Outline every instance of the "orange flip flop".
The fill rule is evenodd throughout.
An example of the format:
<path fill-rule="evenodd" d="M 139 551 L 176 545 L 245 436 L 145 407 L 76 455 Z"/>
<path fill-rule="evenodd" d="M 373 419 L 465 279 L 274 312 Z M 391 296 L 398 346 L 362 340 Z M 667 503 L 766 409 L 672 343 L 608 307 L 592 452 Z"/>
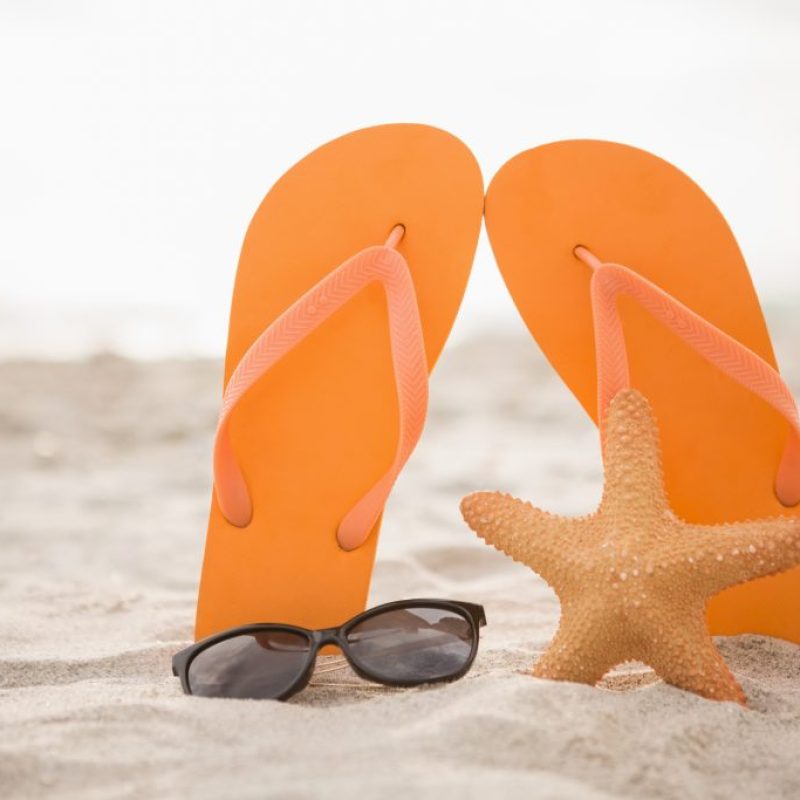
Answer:
<path fill-rule="evenodd" d="M 720 212 L 698 186 L 672 165 L 646 152 L 620 144 L 598 141 L 563 141 L 525 151 L 503 165 L 487 192 L 485 214 L 491 245 L 505 281 L 528 328 L 551 363 L 593 420 L 602 423 L 611 396 L 632 384 L 650 399 L 662 434 L 665 478 L 673 511 L 693 523 L 715 523 L 778 515 L 800 515 L 800 423 L 792 395 L 780 379 L 761 308 L 736 241 Z M 730 589 L 714 597 L 709 606 L 709 622 L 713 633 L 757 632 L 800 642 L 800 567 L 791 571 Z"/>
<path fill-rule="evenodd" d="M 308 155 L 277 181 L 256 212 L 243 243 L 233 296 L 225 370 L 225 393 L 214 447 L 214 487 L 197 608 L 196 637 L 201 638 L 226 628 L 254 621 L 279 621 L 314 628 L 334 626 L 365 608 L 383 506 L 395 480 L 421 433 L 426 407 L 428 374 L 444 345 L 464 293 L 481 225 L 483 187 L 479 166 L 465 145 L 448 133 L 424 125 L 396 124 L 364 129 L 336 139 Z"/>

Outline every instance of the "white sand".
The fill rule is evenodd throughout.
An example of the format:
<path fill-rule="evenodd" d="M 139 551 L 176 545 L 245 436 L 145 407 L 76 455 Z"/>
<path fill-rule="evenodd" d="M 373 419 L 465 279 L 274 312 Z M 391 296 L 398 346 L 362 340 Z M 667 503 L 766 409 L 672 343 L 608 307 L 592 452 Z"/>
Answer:
<path fill-rule="evenodd" d="M 341 671 L 318 675 L 315 685 L 288 703 L 210 700 L 184 697 L 170 671 L 170 655 L 189 641 L 209 496 L 209 447 L 217 409 L 220 368 L 214 361 L 142 365 L 107 357 L 80 364 L 0 364 L 0 798 L 159 798 L 372 797 L 669 798 L 800 797 L 800 647 L 754 635 L 718 641 L 751 701 L 752 710 L 711 702 L 666 686 L 645 670 L 629 668 L 607 677 L 605 689 L 537 680 L 523 674 L 552 635 L 559 610 L 554 596 L 536 576 L 478 542 L 459 520 L 459 497 L 475 488 L 504 488 L 564 513 L 588 512 L 599 498 L 601 475 L 596 432 L 529 342 L 488 340 L 449 350 L 434 378 L 432 412 L 426 435 L 395 492 L 386 516 L 373 585 L 373 602 L 425 594 L 483 602 L 490 620 L 471 675 L 450 686 L 399 691 L 374 688 Z M 782 355 L 785 365 L 799 355 L 794 336 Z"/>

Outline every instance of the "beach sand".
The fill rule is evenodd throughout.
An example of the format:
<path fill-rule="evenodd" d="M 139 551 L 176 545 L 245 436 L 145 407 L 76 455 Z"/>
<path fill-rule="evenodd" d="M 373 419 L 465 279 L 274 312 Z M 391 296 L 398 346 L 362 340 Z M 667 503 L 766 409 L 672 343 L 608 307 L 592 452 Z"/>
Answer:
<path fill-rule="evenodd" d="M 499 487 L 561 513 L 588 513 L 599 500 L 602 476 L 596 431 L 527 337 L 483 338 L 448 348 L 434 376 L 429 427 L 387 506 L 370 602 L 426 595 L 483 602 L 488 618 L 476 664 L 467 677 L 451 685 L 398 691 L 365 684 L 343 668 L 319 673 L 311 687 L 287 703 L 209 700 L 184 696 L 169 667 L 172 654 L 190 641 L 210 490 L 210 445 L 219 399 L 221 367 L 217 361 L 138 363 L 107 356 L 71 363 L 6 362 L 0 367 L 0 798 L 304 798 L 308 797 L 527 798 L 800 798 L 800 647 L 758 635 L 717 639 L 723 654 L 750 699 L 751 709 L 704 700 L 661 683 L 645 667 L 630 665 L 609 675 L 601 688 L 537 680 L 526 674 L 554 631 L 559 612 L 556 597 L 537 576 L 479 542 L 460 520 L 457 502 L 470 490 Z M 784 326 L 779 354 L 798 393 L 798 331 Z"/>

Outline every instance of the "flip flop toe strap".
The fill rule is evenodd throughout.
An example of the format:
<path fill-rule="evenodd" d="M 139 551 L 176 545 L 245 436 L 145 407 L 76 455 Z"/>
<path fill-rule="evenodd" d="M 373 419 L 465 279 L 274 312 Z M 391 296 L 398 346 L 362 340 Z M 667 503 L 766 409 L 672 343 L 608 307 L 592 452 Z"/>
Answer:
<path fill-rule="evenodd" d="M 349 550 L 359 547 L 366 540 L 380 515 L 393 485 L 421 435 L 427 411 L 428 389 L 428 374 L 423 335 L 413 281 L 406 261 L 394 247 L 404 232 L 399 226 L 392 231 L 386 245 L 366 248 L 341 264 L 295 302 L 256 339 L 239 362 L 226 386 L 214 444 L 214 486 L 216 499 L 224 516 L 233 526 L 244 527 L 250 523 L 254 510 L 246 480 L 232 446 L 229 431 L 231 417 L 240 399 L 271 367 L 340 308 L 369 285 L 378 281 L 386 292 L 391 350 L 399 411 L 398 443 L 392 464 L 347 513 L 338 525 L 337 538 L 342 548 Z"/>
<path fill-rule="evenodd" d="M 619 391 L 630 387 L 629 367 L 622 325 L 617 303 L 620 294 L 630 297 L 713 365 L 765 401 L 786 419 L 790 427 L 790 433 L 776 474 L 775 493 L 784 506 L 793 506 L 800 502 L 800 419 L 792 393 L 774 368 L 754 352 L 636 272 L 619 264 L 602 262 L 585 247 L 576 247 L 575 255 L 593 269 L 591 288 L 598 384 L 598 418 L 602 432 L 609 403 Z"/>

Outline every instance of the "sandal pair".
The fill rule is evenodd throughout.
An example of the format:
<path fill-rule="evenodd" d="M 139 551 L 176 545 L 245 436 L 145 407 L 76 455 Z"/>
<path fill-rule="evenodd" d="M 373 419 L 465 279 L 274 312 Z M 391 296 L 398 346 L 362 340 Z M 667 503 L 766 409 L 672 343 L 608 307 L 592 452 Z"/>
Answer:
<path fill-rule="evenodd" d="M 675 514 L 696 523 L 713 523 L 800 513 L 800 422 L 793 398 L 778 372 L 766 324 L 743 257 L 723 216 L 698 186 L 672 165 L 642 150 L 604 141 L 564 141 L 538 147 L 514 157 L 496 174 L 485 197 L 480 169 L 468 147 L 447 132 L 423 125 L 399 124 L 362 129 L 326 144 L 296 164 L 271 188 L 249 226 L 240 257 L 231 310 L 223 402 L 214 448 L 214 485 L 195 628 L 197 639 L 253 621 L 277 620 L 311 629 L 329 628 L 365 609 L 383 505 L 422 432 L 428 400 L 428 376 L 444 346 L 465 291 L 483 215 L 498 265 L 520 314 L 546 356 L 592 419 L 600 425 L 611 398 L 633 384 L 651 401 L 662 433 L 665 483 Z M 708 608 L 711 633 L 757 632 L 800 642 L 800 567 L 735 587 L 714 597 Z"/>

